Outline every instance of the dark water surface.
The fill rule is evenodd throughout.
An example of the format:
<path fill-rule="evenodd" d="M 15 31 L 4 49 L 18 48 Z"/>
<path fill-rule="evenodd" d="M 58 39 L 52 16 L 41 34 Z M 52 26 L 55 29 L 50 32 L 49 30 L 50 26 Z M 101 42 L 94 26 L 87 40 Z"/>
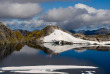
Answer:
<path fill-rule="evenodd" d="M 22 74 L 18 72 L 11 72 L 14 70 L 5 70 L 7 71 L 2 70 L 2 68 L 7 67 L 17 67 L 24 66 L 28 67 L 33 66 L 44 66 L 48 65 L 49 66 L 51 65 L 56 66 L 54 65 L 61 66 L 65 65 L 68 66 L 75 66 L 73 65 L 80 66 L 90 66 L 99 67 L 95 69 L 59 69 L 57 70 L 56 68 L 55 72 L 61 72 L 61 74 L 110 74 L 110 53 L 108 45 L 107 47 L 103 46 L 99 47 L 100 46 L 85 47 L 79 46 L 79 49 L 78 45 L 72 46 L 74 45 L 64 45 L 62 46 L 50 44 L 41 45 L 31 44 L 9 44 L 7 45 L 1 45 L 0 47 L 0 72 L 2 73 L 5 74 Z M 50 74 L 48 73 L 41 73 L 44 74 Z M 1 71 L 5 71 L 3 72 L 1 72 Z M 90 72 L 85 72 L 88 71 Z M 55 73 L 50 73 L 53 74 Z M 27 72 L 26 74 L 28 74 Z M 36 74 L 35 72 L 34 74 Z"/>

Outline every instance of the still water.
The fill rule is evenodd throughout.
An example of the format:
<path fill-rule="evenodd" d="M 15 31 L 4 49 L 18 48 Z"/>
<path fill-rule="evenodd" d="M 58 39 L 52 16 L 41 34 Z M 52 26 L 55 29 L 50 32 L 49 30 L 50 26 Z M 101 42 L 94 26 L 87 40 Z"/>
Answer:
<path fill-rule="evenodd" d="M 110 74 L 110 47 L 108 46 L 97 46 L 79 45 L 58 45 L 52 44 L 46 43 L 48 44 L 38 45 L 33 43 L 27 44 L 14 44 L 0 45 L 0 73 L 3 74 L 31 74 L 29 73 L 38 74 Z"/>

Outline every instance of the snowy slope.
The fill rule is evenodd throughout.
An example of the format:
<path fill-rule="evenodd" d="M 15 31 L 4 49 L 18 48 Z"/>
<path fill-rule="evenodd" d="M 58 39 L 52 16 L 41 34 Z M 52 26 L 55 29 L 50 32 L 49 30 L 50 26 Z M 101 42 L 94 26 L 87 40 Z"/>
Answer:
<path fill-rule="evenodd" d="M 86 43 L 86 41 L 81 39 L 76 38 L 69 34 L 60 30 L 58 30 L 56 29 L 55 31 L 48 36 L 44 37 L 44 42 L 53 42 L 53 40 L 57 40 L 58 41 L 62 40 L 70 42 L 72 42 L 75 43 L 73 42 L 78 43 Z"/>
<path fill-rule="evenodd" d="M 74 49 L 76 52 L 82 52 L 86 51 L 87 47 L 88 48 L 92 49 L 93 47 L 93 49 L 99 47 L 104 46 L 105 48 L 108 47 L 110 48 L 110 46 L 108 45 L 90 45 L 84 44 L 80 44 L 66 45 L 56 45 L 52 43 L 44 43 L 43 46 L 49 49 L 50 50 L 51 50 L 55 53 L 60 53 L 71 50 L 72 49 Z M 79 50 L 75 50 L 75 49 L 79 48 Z M 80 50 L 80 48 L 81 48 L 81 49 Z M 85 49 L 84 50 L 84 48 L 85 48 Z"/>
<path fill-rule="evenodd" d="M 46 42 L 53 42 L 54 40 L 59 41 L 63 40 L 64 41 L 75 43 L 84 43 L 87 44 L 85 43 L 94 44 L 98 44 L 102 45 L 106 44 L 110 44 L 110 41 L 101 42 L 95 41 L 93 41 L 85 40 L 73 37 L 72 35 L 61 30 L 55 29 L 54 32 L 47 36 L 45 36 L 43 41 Z"/>

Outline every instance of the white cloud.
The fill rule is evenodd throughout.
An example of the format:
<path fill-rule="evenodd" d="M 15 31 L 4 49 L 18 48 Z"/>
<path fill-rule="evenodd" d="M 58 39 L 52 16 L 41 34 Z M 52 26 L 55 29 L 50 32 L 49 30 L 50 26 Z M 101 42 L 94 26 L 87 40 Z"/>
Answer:
<path fill-rule="evenodd" d="M 50 10 L 44 15 L 39 18 L 47 21 L 53 21 L 51 22 L 55 21 L 53 22 L 58 21 L 64 21 L 69 19 L 73 20 L 71 19 L 75 19 L 75 16 L 79 16 L 80 13 L 80 15 L 83 14 L 87 13 L 87 11 L 82 9 L 78 9 L 70 6 L 67 8 L 61 8 L 61 7 L 57 9 L 55 8 L 51 10 Z"/>
<path fill-rule="evenodd" d="M 3 19 L 9 18 L 18 19 L 28 19 L 33 17 L 41 13 L 42 11 L 42 9 L 39 4 L 35 3 L 20 3 L 22 4 L 18 3 L 13 3 L 5 2 L 1 2 L 0 5 L 0 18 Z"/>
<path fill-rule="evenodd" d="M 95 13 L 97 10 L 95 8 L 91 7 L 88 6 L 80 3 L 78 4 L 76 4 L 75 7 L 76 8 L 84 9 L 88 11 L 88 13 Z"/>
<path fill-rule="evenodd" d="M 59 9 L 54 8 L 50 10 L 46 13 L 42 15 L 36 20 L 35 19 L 33 20 L 17 21 L 4 21 L 5 24 L 8 24 L 6 25 L 13 29 L 18 29 L 18 28 L 30 30 L 34 30 L 39 28 L 41 29 L 50 24 L 57 25 L 63 28 L 64 29 L 71 30 L 87 27 L 88 29 L 93 28 L 91 29 L 95 28 L 108 27 L 110 28 L 110 10 L 98 9 L 96 9 L 92 7 L 87 6 L 87 5 L 82 4 L 78 3 L 80 4 L 76 4 L 74 7 L 70 6 L 66 8 L 61 8 L 63 7 L 57 8 Z"/>
<path fill-rule="evenodd" d="M 15 29 L 20 29 L 32 31 L 35 30 L 41 30 L 42 29 L 51 23 L 54 25 L 57 23 L 55 22 L 46 22 L 43 20 L 35 20 L 34 19 L 30 20 L 18 21 L 3 21 L 4 24 L 7 24 L 5 25 L 14 30 Z"/>
<path fill-rule="evenodd" d="M 66 8 L 60 8 L 56 9 L 56 8 L 50 10 L 45 14 L 40 17 L 40 19 L 48 22 L 56 22 L 57 24 L 58 25 L 66 29 L 67 29 L 71 30 L 76 29 L 87 26 L 91 27 L 91 25 L 93 29 L 93 25 L 95 27 L 99 25 L 99 26 L 104 24 L 108 24 L 109 27 L 110 23 L 110 10 L 98 9 L 96 9 L 92 7 L 87 6 L 87 5 L 82 4 L 78 3 L 80 4 L 76 4 L 74 7 L 70 6 Z"/>

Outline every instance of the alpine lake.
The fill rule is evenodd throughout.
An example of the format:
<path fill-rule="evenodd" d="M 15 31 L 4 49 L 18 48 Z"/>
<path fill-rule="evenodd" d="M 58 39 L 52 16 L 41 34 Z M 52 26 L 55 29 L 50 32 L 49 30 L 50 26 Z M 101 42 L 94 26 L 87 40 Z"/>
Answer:
<path fill-rule="evenodd" d="M 110 74 L 110 46 L 108 45 L 103 46 L 95 45 L 84 45 L 80 44 L 66 45 L 60 45 L 52 43 L 46 43 L 38 45 L 39 44 L 33 43 L 20 43 L 18 44 L 10 44 L 0 45 L 0 73 L 3 74 Z"/>

